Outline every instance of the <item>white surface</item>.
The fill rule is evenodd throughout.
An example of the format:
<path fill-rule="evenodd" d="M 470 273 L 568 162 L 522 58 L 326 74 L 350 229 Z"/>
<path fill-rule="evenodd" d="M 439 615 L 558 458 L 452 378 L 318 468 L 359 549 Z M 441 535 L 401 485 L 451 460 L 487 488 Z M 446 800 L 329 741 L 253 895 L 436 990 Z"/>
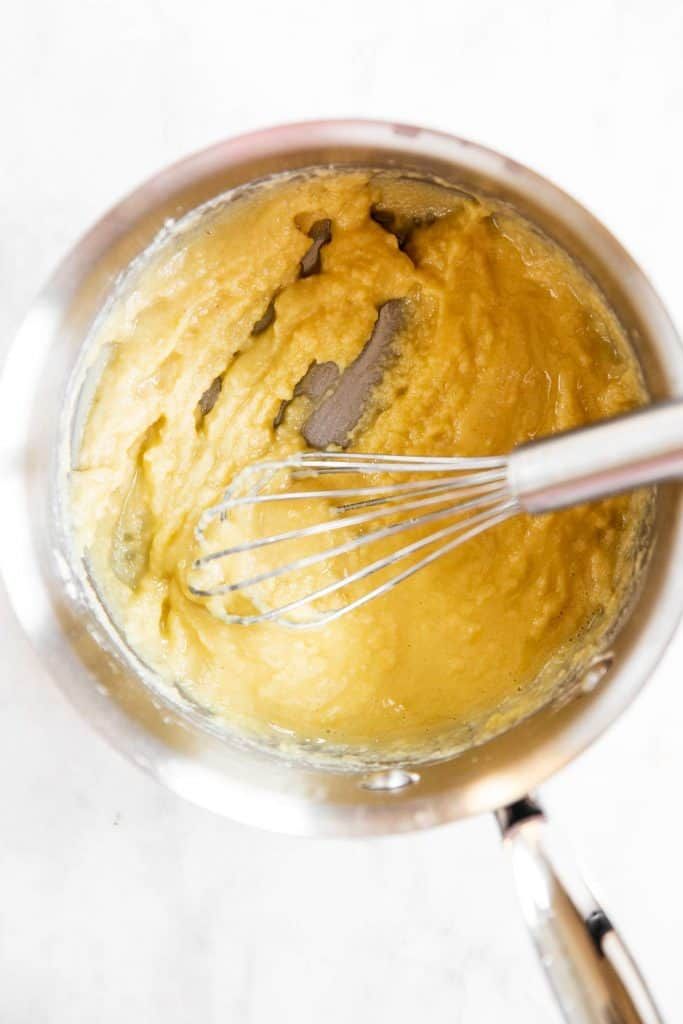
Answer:
<path fill-rule="evenodd" d="M 21 0 L 4 11 L 0 50 L 0 85 L 3 137 L 0 149 L 0 335 L 4 345 L 37 288 L 68 245 L 116 198 L 163 164 L 223 136 L 280 121 L 327 115 L 382 116 L 436 126 L 488 143 L 550 175 L 600 215 L 648 270 L 679 323 L 683 323 L 681 173 L 683 166 L 683 7 L 675 1 L 588 0 L 567 4 L 350 0 L 333 11 L 323 4 L 168 0 Z M 94 736 L 50 684 L 24 646 L 4 636 L 1 680 L 0 1019 L 5 1024 L 72 1021 L 218 1024 L 426 1022 L 550 1024 L 559 1020 L 530 950 L 491 820 L 479 820 L 407 838 L 365 842 L 310 842 L 257 834 L 184 804 L 132 768 Z M 683 1019 L 679 945 L 683 926 L 679 847 L 683 836 L 676 802 L 682 769 L 680 670 L 683 642 L 680 634 L 648 690 L 602 742 L 545 788 L 544 796 L 597 880 L 605 903 L 626 935 L 671 1022 Z"/>

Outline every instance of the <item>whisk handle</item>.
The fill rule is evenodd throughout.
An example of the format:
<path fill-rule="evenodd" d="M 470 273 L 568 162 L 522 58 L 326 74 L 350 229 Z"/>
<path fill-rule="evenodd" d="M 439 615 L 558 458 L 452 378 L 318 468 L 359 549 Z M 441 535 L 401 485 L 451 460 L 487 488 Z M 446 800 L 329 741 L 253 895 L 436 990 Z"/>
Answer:
<path fill-rule="evenodd" d="M 642 486 L 683 478 L 683 399 L 649 406 L 624 415 L 528 443 L 513 451 L 508 461 L 508 480 L 511 490 L 525 510 L 532 513 L 542 513 L 603 498 Z"/>

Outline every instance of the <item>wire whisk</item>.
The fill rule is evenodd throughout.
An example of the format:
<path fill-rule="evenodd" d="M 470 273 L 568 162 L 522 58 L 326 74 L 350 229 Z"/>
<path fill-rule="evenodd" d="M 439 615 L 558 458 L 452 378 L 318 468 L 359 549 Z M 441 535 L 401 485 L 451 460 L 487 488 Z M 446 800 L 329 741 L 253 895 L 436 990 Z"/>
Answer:
<path fill-rule="evenodd" d="M 248 625 L 274 623 L 296 629 L 325 625 L 381 596 L 458 547 L 520 512 L 544 513 L 683 475 L 683 403 L 670 402 L 520 446 L 507 456 L 436 457 L 338 452 L 306 452 L 284 459 L 252 463 L 235 476 L 219 503 L 203 512 L 194 531 L 200 553 L 192 567 L 188 588 L 193 595 L 208 602 L 211 613 L 229 623 Z"/>
<path fill-rule="evenodd" d="M 193 569 L 206 571 L 212 564 L 267 549 L 292 545 L 308 547 L 314 538 L 342 538 L 287 561 L 274 559 L 272 565 L 235 580 L 204 586 L 190 584 L 193 595 L 210 598 L 239 594 L 247 596 L 259 610 L 252 614 L 223 611 L 226 621 L 244 624 L 273 621 L 292 626 L 323 625 L 379 596 L 451 550 L 514 513 L 517 503 L 506 491 L 505 460 L 498 458 L 464 459 L 330 453 L 303 453 L 292 458 L 253 464 L 237 475 L 220 503 L 202 514 L 196 530 L 197 541 L 204 546 L 211 523 L 226 523 L 243 511 L 277 505 L 278 515 L 264 517 L 270 524 L 302 519 L 297 504 L 304 515 L 314 509 L 316 520 L 230 544 L 198 557 Z M 274 607 L 263 607 L 263 584 L 344 558 L 336 577 Z M 417 538 L 350 571 L 348 557 L 362 548 L 377 547 L 412 531 Z M 397 573 L 351 599 L 322 611 L 312 611 L 318 602 L 350 589 L 395 566 Z M 321 479 L 343 481 L 337 486 L 292 488 L 292 484 Z M 362 483 L 370 475 L 381 482 Z"/>

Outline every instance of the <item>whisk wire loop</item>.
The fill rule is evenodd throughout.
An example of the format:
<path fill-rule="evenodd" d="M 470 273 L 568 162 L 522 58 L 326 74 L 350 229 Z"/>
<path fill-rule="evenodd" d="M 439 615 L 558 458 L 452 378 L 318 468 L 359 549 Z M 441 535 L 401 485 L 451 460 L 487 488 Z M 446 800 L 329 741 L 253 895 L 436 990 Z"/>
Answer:
<path fill-rule="evenodd" d="M 518 511 L 518 503 L 506 487 L 506 460 L 494 456 L 476 459 L 373 455 L 349 453 L 303 453 L 292 458 L 251 464 L 234 479 L 220 502 L 203 513 L 194 532 L 200 547 L 207 545 L 206 531 L 213 522 L 232 522 L 236 513 L 295 502 L 297 508 L 318 507 L 315 503 L 323 502 L 327 518 L 296 528 L 268 532 L 200 554 L 192 568 L 196 573 L 236 556 L 248 556 L 261 549 L 324 538 L 340 530 L 354 531 L 350 539 L 307 554 L 296 555 L 261 571 L 251 571 L 229 582 L 190 583 L 190 593 L 202 599 L 219 599 L 242 593 L 255 608 L 253 614 L 234 611 L 213 600 L 212 612 L 227 622 L 246 625 L 274 622 L 296 629 L 329 623 L 381 595 L 468 540 Z M 336 578 L 291 599 L 268 604 L 258 586 L 320 565 L 324 577 L 332 561 L 411 531 L 429 529 L 429 533 L 352 570 L 345 564 Z M 315 605 L 415 556 L 419 558 L 382 582 L 334 607 L 318 610 Z M 351 487 L 345 478 L 339 487 L 266 489 L 284 472 L 286 485 L 320 477 L 359 475 L 360 483 Z M 395 483 L 395 474 L 428 474 L 432 477 Z M 391 476 L 389 482 L 375 482 L 378 474 Z M 388 525 L 371 525 L 390 518 Z M 444 520 L 448 525 L 433 529 Z"/>

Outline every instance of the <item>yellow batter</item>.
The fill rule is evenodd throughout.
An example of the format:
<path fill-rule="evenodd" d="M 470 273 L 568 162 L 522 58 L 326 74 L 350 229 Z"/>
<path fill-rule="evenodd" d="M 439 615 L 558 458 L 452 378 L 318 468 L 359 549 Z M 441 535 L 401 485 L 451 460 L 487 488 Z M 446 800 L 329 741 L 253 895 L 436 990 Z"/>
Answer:
<path fill-rule="evenodd" d="M 193 532 L 200 512 L 217 501 L 235 474 L 251 461 L 304 449 L 301 429 L 315 405 L 310 396 L 292 393 L 313 360 L 348 367 L 367 343 L 383 303 L 401 298 L 405 314 L 394 355 L 350 439 L 353 450 L 422 454 L 499 454 L 528 439 L 626 410 L 645 398 L 637 368 L 614 318 L 599 295 L 568 258 L 517 217 L 488 203 L 362 171 L 285 179 L 253 191 L 205 216 L 160 248 L 135 275 L 97 333 L 94 346 L 107 358 L 87 418 L 72 485 L 75 536 L 111 614 L 136 654 L 183 694 L 243 730 L 383 754 L 449 748 L 506 716 L 525 713 L 547 694 L 535 683 L 558 672 L 579 638 L 588 646 L 604 633 L 628 589 L 644 502 L 635 496 L 539 518 L 520 517 L 495 528 L 393 590 L 390 594 L 321 629 L 295 633 L 273 625 L 227 626 L 187 589 L 192 562 L 199 554 Z M 332 229 L 304 275 L 301 268 L 321 220 Z"/>

